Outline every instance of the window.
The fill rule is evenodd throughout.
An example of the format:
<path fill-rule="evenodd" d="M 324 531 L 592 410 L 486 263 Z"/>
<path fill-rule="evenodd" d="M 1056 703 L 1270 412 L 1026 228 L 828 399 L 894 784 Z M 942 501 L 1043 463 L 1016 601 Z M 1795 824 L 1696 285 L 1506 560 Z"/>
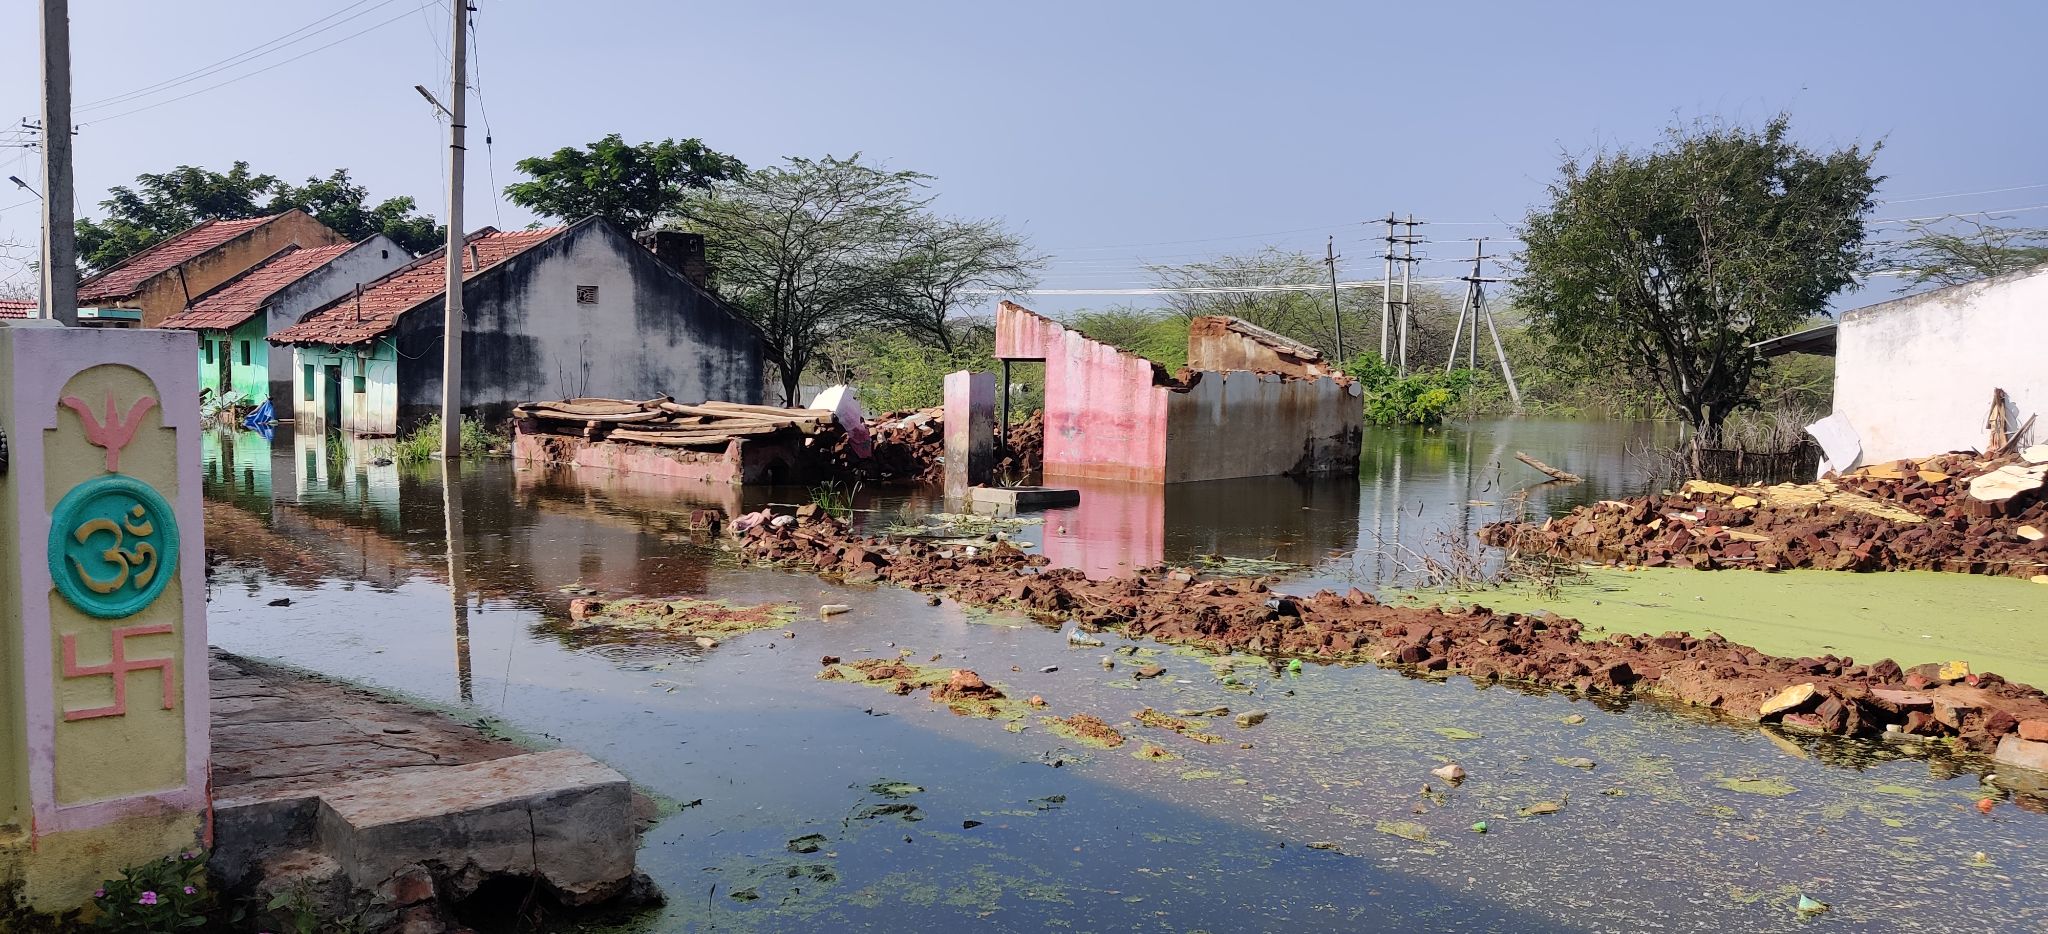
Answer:
<path fill-rule="evenodd" d="M 302 397 L 304 401 L 310 402 L 315 400 L 315 367 L 311 364 L 302 364 Z"/>
<path fill-rule="evenodd" d="M 578 304 L 593 305 L 599 303 L 599 287 L 595 285 L 577 285 L 576 290 L 576 300 Z"/>
<path fill-rule="evenodd" d="M 205 364 L 212 364 L 214 360 L 213 342 L 201 340 L 200 344 L 202 353 L 202 362 Z"/>
<path fill-rule="evenodd" d="M 241 365 L 247 366 L 251 364 L 251 345 L 249 341 L 245 340 L 240 342 L 240 361 Z"/>

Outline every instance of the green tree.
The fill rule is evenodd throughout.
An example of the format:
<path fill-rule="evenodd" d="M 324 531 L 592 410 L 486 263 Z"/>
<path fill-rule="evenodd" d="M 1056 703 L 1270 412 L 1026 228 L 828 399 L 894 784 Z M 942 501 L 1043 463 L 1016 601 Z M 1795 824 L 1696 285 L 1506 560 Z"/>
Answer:
<path fill-rule="evenodd" d="M 1864 245 L 1864 223 L 1878 178 L 1870 173 L 1877 146 L 1818 153 L 1791 142 L 1787 117 L 1779 116 L 1759 130 L 1700 124 L 1669 131 L 1665 145 L 1650 152 L 1603 152 L 1587 162 L 1568 157 L 1550 191 L 1554 202 L 1527 217 L 1516 301 L 1545 340 L 1566 351 L 1588 379 L 1606 371 L 1654 384 L 1665 401 L 1711 443 L 1730 412 L 1744 402 L 1761 358 L 1751 345 L 1824 311 L 1828 298 L 1848 284 L 1870 256 Z"/>
<path fill-rule="evenodd" d="M 677 213 L 691 191 L 705 190 L 715 183 L 740 179 L 747 169 L 739 159 L 709 149 L 698 139 L 652 141 L 629 145 L 616 132 L 584 147 L 564 147 L 551 155 L 525 158 L 515 166 L 532 179 L 507 186 L 504 193 L 512 202 L 546 217 L 572 222 L 593 215 L 602 216 L 632 234 L 648 229 L 657 219 Z"/>
<path fill-rule="evenodd" d="M 108 213 L 104 222 L 82 217 L 77 223 L 79 262 L 90 272 L 102 271 L 149 246 L 205 220 L 260 217 L 299 207 L 351 240 L 384 232 L 409 251 L 422 252 L 437 244 L 442 230 L 430 216 L 416 214 L 414 199 L 399 195 L 371 206 L 367 189 L 352 182 L 347 169 L 337 169 L 325 177 L 310 177 L 304 186 L 291 186 L 272 175 L 253 173 L 246 161 L 238 161 L 225 173 L 192 166 L 179 166 L 166 173 L 138 175 L 135 187 L 115 186 L 100 204 Z"/>
<path fill-rule="evenodd" d="M 445 237 L 445 227 L 436 223 L 433 217 L 416 213 L 417 203 L 411 196 L 394 196 L 371 206 L 368 189 L 353 182 L 347 169 L 337 169 L 325 177 L 312 177 L 302 186 L 278 185 L 265 213 L 275 213 L 294 208 L 302 209 L 335 231 L 354 241 L 379 233 L 385 234 L 410 253 L 420 254 L 438 247 Z"/>
<path fill-rule="evenodd" d="M 929 199 L 920 192 L 928 177 L 914 172 L 888 170 L 863 162 L 858 153 L 849 158 L 788 158 L 783 165 L 750 171 L 735 180 L 692 193 L 677 210 L 679 223 L 706 236 L 707 257 L 717 270 L 723 296 L 759 325 L 767 336 L 766 358 L 778 371 L 785 404 L 793 404 L 802 375 L 830 343 L 848 337 L 855 329 L 879 320 L 899 292 L 901 246 L 916 227 Z"/>
<path fill-rule="evenodd" d="M 962 329 L 954 315 L 963 303 L 992 301 L 998 295 L 1019 293 L 1033 286 L 1044 259 L 1031 253 L 1023 240 L 995 220 L 971 220 L 916 214 L 896 245 L 897 257 L 888 273 L 895 289 L 877 313 L 882 322 L 899 328 L 950 357 L 957 352 Z"/>
<path fill-rule="evenodd" d="M 1882 261 L 1906 274 L 1906 282 L 1898 291 L 1905 292 L 1929 285 L 1948 286 L 1975 281 L 2048 263 L 2048 229 L 2003 227 L 1972 219 L 1948 218 L 1938 221 L 1913 223 L 1907 228 L 1911 236 L 1886 252 Z"/>

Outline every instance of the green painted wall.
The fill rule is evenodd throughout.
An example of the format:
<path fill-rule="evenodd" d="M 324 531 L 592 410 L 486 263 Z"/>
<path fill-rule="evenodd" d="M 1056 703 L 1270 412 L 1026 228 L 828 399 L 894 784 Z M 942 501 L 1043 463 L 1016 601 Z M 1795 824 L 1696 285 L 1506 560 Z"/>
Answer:
<path fill-rule="evenodd" d="M 223 377 L 227 380 L 225 389 L 240 392 L 255 405 L 268 398 L 268 354 L 270 349 L 263 315 L 258 315 L 233 330 L 199 330 L 199 379 L 201 388 L 218 394 L 223 391 Z M 225 373 L 222 363 L 224 357 L 226 362 Z"/>

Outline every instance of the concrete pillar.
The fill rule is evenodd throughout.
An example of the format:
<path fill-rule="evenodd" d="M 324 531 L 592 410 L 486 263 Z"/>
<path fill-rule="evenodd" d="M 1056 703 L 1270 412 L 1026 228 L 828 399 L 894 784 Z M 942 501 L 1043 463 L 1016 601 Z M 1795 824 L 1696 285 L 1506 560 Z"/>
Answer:
<path fill-rule="evenodd" d="M 994 439 L 995 399 L 995 380 L 992 374 L 963 371 L 948 374 L 944 379 L 944 409 L 946 486 L 948 497 L 962 496 L 969 487 L 987 484 L 992 480 L 995 461 Z"/>
<path fill-rule="evenodd" d="M 96 887 L 125 868 L 193 849 L 207 840 L 209 738 L 200 433 L 194 335 L 185 331 L 65 328 L 33 322 L 0 328 L 0 428 L 5 434 L 0 470 L 0 889 L 36 911 L 63 911 L 86 903 Z"/>

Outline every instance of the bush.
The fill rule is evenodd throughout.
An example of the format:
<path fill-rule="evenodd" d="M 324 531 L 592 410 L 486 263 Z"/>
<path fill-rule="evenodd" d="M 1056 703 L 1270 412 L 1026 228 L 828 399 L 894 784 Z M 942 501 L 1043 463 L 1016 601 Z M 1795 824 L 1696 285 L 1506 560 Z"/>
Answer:
<path fill-rule="evenodd" d="M 437 416 L 422 423 L 412 431 L 381 450 L 382 454 L 401 464 L 415 465 L 430 462 L 441 450 L 441 419 Z M 481 456 L 508 443 L 506 436 L 486 429 L 475 418 L 464 416 L 460 435 L 460 451 L 465 456 Z"/>
<path fill-rule="evenodd" d="M 206 886 L 205 852 L 191 850 L 176 857 L 168 857 L 125 870 L 118 879 L 110 880 L 92 899 L 98 914 L 91 929 L 125 934 L 153 934 L 205 928 L 215 908 L 214 899 Z"/>
<path fill-rule="evenodd" d="M 1352 359 L 1342 370 L 1360 381 L 1363 392 L 1364 413 L 1367 420 L 1378 426 L 1417 425 L 1431 427 L 1441 424 L 1473 384 L 1473 371 L 1460 369 L 1447 372 L 1431 369 L 1417 372 L 1405 377 L 1398 376 L 1393 367 L 1372 354 L 1362 354 Z"/>

